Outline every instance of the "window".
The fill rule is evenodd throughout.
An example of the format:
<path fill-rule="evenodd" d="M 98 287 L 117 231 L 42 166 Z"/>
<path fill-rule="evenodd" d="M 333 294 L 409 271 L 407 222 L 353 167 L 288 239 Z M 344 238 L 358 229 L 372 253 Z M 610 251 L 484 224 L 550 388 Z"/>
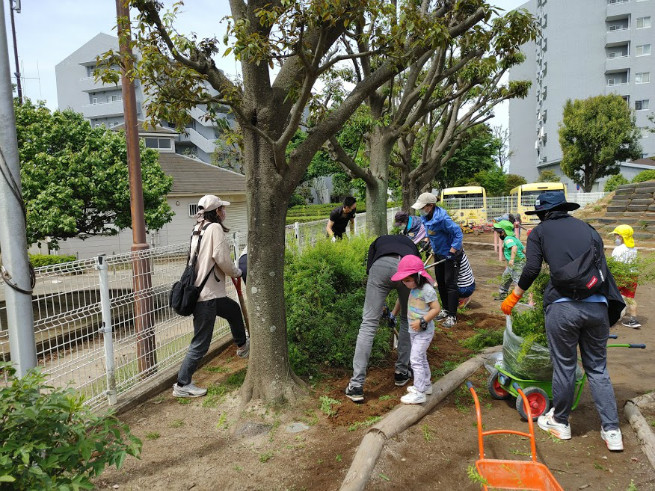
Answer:
<path fill-rule="evenodd" d="M 116 94 L 118 95 L 112 95 L 111 98 L 111 102 L 121 101 L 122 99 L 122 95 L 120 94 Z"/>
<path fill-rule="evenodd" d="M 198 208 L 197 204 L 190 204 L 189 207 L 189 217 L 194 217 L 198 212 Z"/>
<path fill-rule="evenodd" d="M 171 149 L 171 139 L 169 138 L 145 137 L 145 144 L 147 148 L 160 149 Z"/>
<path fill-rule="evenodd" d="M 650 28 L 651 26 L 651 18 L 650 16 L 646 16 L 644 17 L 640 17 L 636 19 L 636 27 L 637 29 Z"/>
<path fill-rule="evenodd" d="M 91 77 L 93 76 L 94 68 L 96 67 L 92 66 L 86 66 L 87 77 Z"/>
<path fill-rule="evenodd" d="M 640 56 L 649 56 L 651 53 L 651 45 L 649 44 L 646 44 L 642 45 L 637 45 L 635 48 L 635 56 L 639 57 Z"/>
<path fill-rule="evenodd" d="M 542 99 L 545 100 L 546 100 L 547 96 L 547 86 L 544 86 L 543 88 L 542 95 Z"/>
<path fill-rule="evenodd" d="M 650 83 L 650 73 L 648 72 L 642 72 L 640 73 L 636 73 L 635 76 L 635 83 L 637 84 L 641 84 Z"/>
<path fill-rule="evenodd" d="M 543 17 L 543 20 L 541 26 L 542 28 L 546 28 L 547 26 L 548 20 L 548 16 L 546 13 Z"/>
<path fill-rule="evenodd" d="M 91 103 L 94 105 L 98 104 L 98 98 L 96 97 L 92 97 L 91 99 Z"/>
<path fill-rule="evenodd" d="M 635 101 L 635 110 L 637 111 L 648 110 L 649 108 L 649 99 L 645 99 L 643 100 L 639 100 Z"/>

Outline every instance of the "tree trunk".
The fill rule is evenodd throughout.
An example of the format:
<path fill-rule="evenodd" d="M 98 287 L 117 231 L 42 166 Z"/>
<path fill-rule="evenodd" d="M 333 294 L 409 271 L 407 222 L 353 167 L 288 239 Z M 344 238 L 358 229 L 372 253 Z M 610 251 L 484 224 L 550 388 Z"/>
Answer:
<path fill-rule="evenodd" d="M 377 127 L 371 132 L 370 139 L 370 173 L 372 177 L 372 182 L 367 182 L 366 191 L 366 219 L 367 233 L 376 236 L 382 235 L 387 233 L 387 202 L 388 176 L 391 160 L 391 154 L 395 140 L 385 133 L 383 129 Z"/>
<path fill-rule="evenodd" d="M 245 130 L 244 135 L 244 151 L 247 164 L 246 168 L 248 216 L 248 261 L 247 306 L 250 317 L 250 327 L 251 343 L 247 375 L 241 390 L 242 403 L 246 404 L 252 399 L 280 403 L 292 401 L 304 391 L 303 382 L 292 373 L 288 357 L 286 319 L 284 296 L 285 220 L 289 194 L 286 189 L 289 185 L 275 168 L 274 156 L 270 145 L 254 132 Z"/>

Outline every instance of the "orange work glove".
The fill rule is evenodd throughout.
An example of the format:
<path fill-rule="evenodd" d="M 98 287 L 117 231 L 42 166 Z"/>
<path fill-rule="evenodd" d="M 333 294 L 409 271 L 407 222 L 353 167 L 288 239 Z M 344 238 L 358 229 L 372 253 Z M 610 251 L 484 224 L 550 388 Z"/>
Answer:
<path fill-rule="evenodd" d="M 502 303 L 501 309 L 505 315 L 510 315 L 512 310 L 518 302 L 522 296 L 516 294 L 512 291 Z"/>

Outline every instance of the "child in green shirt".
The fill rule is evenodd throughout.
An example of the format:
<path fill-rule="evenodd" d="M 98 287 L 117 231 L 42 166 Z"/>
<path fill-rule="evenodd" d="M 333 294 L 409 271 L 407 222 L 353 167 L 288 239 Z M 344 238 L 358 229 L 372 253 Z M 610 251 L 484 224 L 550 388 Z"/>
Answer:
<path fill-rule="evenodd" d="M 503 250 L 504 256 L 507 262 L 507 266 L 501 278 L 501 282 L 499 288 L 499 299 L 504 300 L 508 294 L 511 283 L 518 284 L 526 259 L 524 251 L 525 247 L 515 235 L 514 230 L 514 226 L 509 220 L 501 220 L 493 225 L 495 233 L 498 233 L 503 243 Z"/>

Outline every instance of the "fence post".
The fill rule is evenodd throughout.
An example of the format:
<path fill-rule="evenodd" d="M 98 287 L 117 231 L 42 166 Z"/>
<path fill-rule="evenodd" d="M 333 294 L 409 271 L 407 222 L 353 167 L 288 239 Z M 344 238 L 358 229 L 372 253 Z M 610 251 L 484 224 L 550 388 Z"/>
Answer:
<path fill-rule="evenodd" d="M 99 281 L 102 321 L 102 325 L 99 331 L 103 334 L 105 353 L 105 357 L 108 401 L 109 405 L 115 405 L 117 401 L 113 340 L 113 329 L 111 315 L 111 302 L 109 289 L 108 270 L 108 266 L 105 255 L 101 255 L 96 258 L 96 268 L 99 272 Z"/>
<path fill-rule="evenodd" d="M 300 230 L 300 226 L 299 222 L 294 222 L 294 232 L 295 238 L 297 242 L 298 250 L 301 250 Z"/>

